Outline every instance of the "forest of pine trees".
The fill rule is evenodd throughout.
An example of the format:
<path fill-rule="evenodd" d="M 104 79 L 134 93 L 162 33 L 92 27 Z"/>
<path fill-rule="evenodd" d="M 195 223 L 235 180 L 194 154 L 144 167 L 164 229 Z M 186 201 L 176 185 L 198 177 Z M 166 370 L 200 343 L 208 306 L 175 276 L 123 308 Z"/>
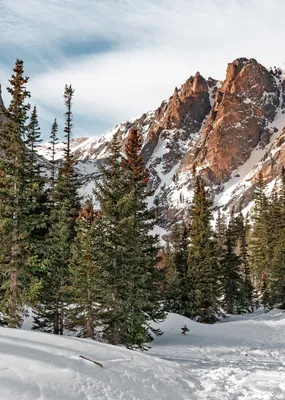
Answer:
<path fill-rule="evenodd" d="M 280 190 L 266 196 L 264 179 L 261 174 L 255 183 L 255 204 L 250 217 L 238 212 L 229 216 L 215 209 L 216 221 L 213 225 L 213 204 L 205 183 L 201 177 L 196 177 L 193 198 L 187 219 L 173 227 L 164 246 L 160 245 L 158 236 L 152 233 L 158 217 L 157 208 L 148 209 L 149 175 L 141 155 L 142 137 L 138 130 L 130 130 L 122 151 L 120 139 L 115 135 L 111 144 L 110 156 L 99 165 L 100 178 L 94 184 L 94 195 L 101 208 L 95 209 L 91 198 L 83 200 L 80 196 L 80 180 L 70 146 L 73 130 L 73 87 L 67 84 L 64 89 L 63 102 L 65 109 L 64 143 L 66 148 L 61 162 L 56 161 L 56 150 L 59 139 L 57 120 L 52 123 L 49 142 L 51 153 L 50 169 L 47 175 L 36 150 L 42 141 L 36 105 L 32 109 L 29 100 L 31 96 L 27 88 L 29 80 L 24 74 L 23 62 L 17 59 L 8 90 L 11 98 L 9 108 L 0 110 L 3 121 L 0 127 L 0 323 L 11 328 L 20 328 L 29 309 L 33 310 L 33 329 L 60 335 L 67 331 L 72 331 L 81 336 L 131 348 L 147 349 L 153 337 L 162 333 L 152 327 L 151 323 L 163 320 L 168 312 L 174 312 L 204 323 L 214 323 L 225 315 L 251 312 L 260 305 L 266 308 L 276 307 L 285 308 L 285 169 L 280 176 Z"/>

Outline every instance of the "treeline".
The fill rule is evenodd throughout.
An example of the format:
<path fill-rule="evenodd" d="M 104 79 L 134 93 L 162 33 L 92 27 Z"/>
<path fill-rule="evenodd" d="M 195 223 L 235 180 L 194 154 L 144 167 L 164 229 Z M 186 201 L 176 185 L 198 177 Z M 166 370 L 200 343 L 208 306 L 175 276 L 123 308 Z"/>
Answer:
<path fill-rule="evenodd" d="M 270 195 L 265 195 L 265 183 L 261 173 L 255 183 L 255 203 L 249 219 L 240 213 L 233 215 L 228 218 L 218 210 L 217 215 L 215 229 L 211 228 L 212 212 L 212 204 L 210 198 L 205 189 L 205 184 L 200 177 L 196 177 L 196 186 L 188 222 L 175 225 L 171 235 L 163 251 L 163 256 L 167 281 L 165 292 L 166 310 L 178 313 L 201 322 L 213 323 L 226 314 L 237 314 L 254 311 L 259 306 L 269 309 L 275 307 L 285 309 L 285 171 L 284 167 L 278 180 L 280 184 L 278 192 L 274 191 Z"/>
<path fill-rule="evenodd" d="M 28 102 L 31 93 L 27 90 L 28 78 L 24 77 L 23 62 L 17 59 L 8 90 L 11 96 L 10 107 L 1 110 L 3 122 L 0 126 L 0 270 L 1 324 L 13 328 L 20 327 L 29 306 L 33 309 L 33 329 L 56 334 L 73 331 L 78 335 L 129 347 L 147 348 L 154 334 L 162 334 L 151 326 L 152 321 L 161 321 L 169 310 L 202 322 L 213 323 L 225 314 L 252 312 L 261 302 L 265 307 L 285 306 L 285 249 L 284 245 L 285 213 L 285 174 L 283 170 L 279 193 L 266 198 L 262 176 L 256 184 L 256 200 L 251 224 L 242 214 L 234 215 L 227 221 L 226 216 L 218 212 L 215 229 L 212 228 L 212 203 L 204 181 L 197 175 L 188 221 L 175 226 L 165 246 L 160 248 L 158 236 L 152 234 L 157 219 L 157 209 L 148 209 L 149 189 L 149 176 L 141 154 L 142 140 L 138 130 L 130 130 L 122 155 L 120 139 L 115 135 L 112 141 L 109 158 L 99 166 L 100 177 L 94 184 L 94 195 L 101 208 L 95 210 L 91 198 L 84 202 L 79 193 L 80 185 L 76 170 L 76 162 L 71 153 L 70 144 L 73 126 L 72 105 L 74 90 L 71 85 L 66 85 L 64 93 L 65 113 L 65 155 L 58 166 L 55 158 L 58 139 L 58 128 L 56 119 L 52 125 L 50 136 L 51 164 L 46 172 L 37 153 L 41 138 L 36 106 L 32 110 Z"/>
<path fill-rule="evenodd" d="M 166 273 L 168 280 L 166 290 L 166 310 L 175 312 L 204 323 L 214 323 L 227 313 L 231 314 L 249 312 L 254 309 L 254 292 L 251 280 L 247 239 L 249 228 L 247 222 L 241 213 L 231 217 L 228 223 L 225 215 L 218 212 L 215 229 L 212 228 L 212 210 L 213 206 L 203 180 L 197 175 L 195 190 L 188 221 L 175 225 L 170 238 L 165 247 L 163 255 Z"/>
<path fill-rule="evenodd" d="M 74 330 L 82 337 L 99 338 L 113 344 L 144 348 L 152 339 L 151 333 L 161 333 L 150 326 L 150 322 L 163 319 L 165 314 L 161 300 L 161 284 L 164 274 L 156 267 L 158 260 L 158 236 L 150 235 L 155 223 L 155 212 L 147 209 L 148 189 L 148 174 L 141 155 L 141 137 L 137 131 L 131 131 L 125 144 L 125 157 L 121 153 L 121 145 L 115 135 L 111 147 L 111 156 L 100 168 L 100 179 L 94 183 L 94 193 L 101 209 L 95 211 L 91 200 L 86 201 L 82 208 L 82 200 L 79 195 L 79 181 L 70 147 L 72 128 L 72 101 L 74 93 L 72 86 L 66 86 L 64 91 L 65 113 L 65 153 L 59 168 L 56 164 L 55 155 L 58 138 L 58 127 L 55 119 L 51 129 L 50 144 L 52 155 L 50 171 L 47 178 L 36 150 L 41 141 L 36 106 L 30 114 L 28 79 L 24 76 L 23 61 L 17 60 L 8 90 L 11 96 L 9 108 L 1 110 L 3 122 L 0 129 L 0 244 L 1 300 L 1 323 L 11 328 L 21 327 L 28 305 L 34 310 L 34 329 L 61 335 L 66 330 Z"/>

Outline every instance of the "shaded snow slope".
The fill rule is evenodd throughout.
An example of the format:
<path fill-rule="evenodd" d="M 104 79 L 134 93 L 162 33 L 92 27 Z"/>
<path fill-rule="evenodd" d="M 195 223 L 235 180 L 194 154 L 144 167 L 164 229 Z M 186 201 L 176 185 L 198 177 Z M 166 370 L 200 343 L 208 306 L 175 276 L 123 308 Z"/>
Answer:
<path fill-rule="evenodd" d="M 285 315 L 282 311 L 274 310 L 268 313 L 261 311 L 246 316 L 232 317 L 229 321 L 212 325 L 199 324 L 175 314 L 169 314 L 167 320 L 158 325 L 165 332 L 163 336 L 156 338 L 149 353 L 144 354 L 92 341 L 33 332 L 0 328 L 0 400 L 25 400 L 120 400 L 203 400 L 280 400 L 285 398 Z M 79 358 L 80 354 L 104 364 L 103 368 Z M 191 331 L 185 335 L 181 335 L 181 329 L 186 324 Z"/>

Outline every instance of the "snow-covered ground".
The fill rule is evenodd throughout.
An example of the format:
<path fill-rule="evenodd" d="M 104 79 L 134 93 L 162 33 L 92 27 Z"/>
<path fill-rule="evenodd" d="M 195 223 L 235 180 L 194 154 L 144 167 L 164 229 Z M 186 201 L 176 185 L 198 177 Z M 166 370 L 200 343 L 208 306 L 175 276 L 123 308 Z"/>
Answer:
<path fill-rule="evenodd" d="M 259 311 L 252 315 L 233 317 L 228 321 L 214 325 L 199 324 L 180 316 L 172 314 L 159 326 L 166 333 L 154 341 L 152 349 L 146 354 L 104 344 L 70 337 L 61 337 L 35 332 L 0 328 L 0 400 L 8 400 L 120 400 L 193 400 L 207 399 L 226 400 L 269 400 L 285 400 L 285 313 L 275 310 L 268 313 Z M 79 357 L 81 355 L 102 363 L 104 368 Z M 186 324 L 190 330 L 186 335 L 181 335 L 181 328 Z"/>
<path fill-rule="evenodd" d="M 199 324 L 177 315 L 173 315 L 159 326 L 166 333 L 161 337 L 157 339 L 150 354 L 189 368 L 191 382 L 195 381 L 195 391 L 186 399 L 245 400 L 269 400 L 285 399 L 285 313 L 279 310 L 275 310 L 268 313 L 259 311 L 251 315 L 232 317 L 229 321 L 212 325 Z M 181 334 L 181 327 L 186 324 L 191 331 L 185 336 Z"/>

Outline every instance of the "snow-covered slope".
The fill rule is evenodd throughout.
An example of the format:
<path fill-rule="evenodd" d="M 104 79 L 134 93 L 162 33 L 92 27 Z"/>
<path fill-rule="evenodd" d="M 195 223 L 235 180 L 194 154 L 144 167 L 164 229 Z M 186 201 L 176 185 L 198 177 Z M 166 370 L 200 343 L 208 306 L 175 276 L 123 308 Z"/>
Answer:
<path fill-rule="evenodd" d="M 109 400 L 151 400 L 165 399 L 180 400 L 190 398 L 194 385 L 191 381 L 191 375 L 188 369 L 175 363 L 164 361 L 138 352 L 134 352 L 121 348 L 87 340 L 82 340 L 69 337 L 60 337 L 47 334 L 1 328 L 0 333 L 0 400 L 7 400 Z M 80 358 L 81 355 L 104 364 L 103 368 L 87 360 Z M 189 380 L 189 384 L 185 383 Z"/>
<path fill-rule="evenodd" d="M 232 316 L 228 321 L 211 325 L 199 324 L 178 315 L 171 314 L 159 327 L 166 333 L 157 339 L 150 354 L 188 367 L 191 372 L 191 381 L 196 383 L 193 395 L 188 399 L 207 400 L 270 400 L 285 399 L 285 338 L 284 334 L 285 322 L 285 312 L 278 310 L 273 310 L 265 314 L 262 309 L 252 314 L 241 316 Z M 181 328 L 186 324 L 191 331 L 185 336 L 181 334 Z"/>
<path fill-rule="evenodd" d="M 80 159 L 83 160 L 89 157 L 91 151 L 95 148 L 99 147 L 104 138 L 94 136 L 96 137 L 91 137 L 71 138 L 71 152 Z M 39 148 L 39 154 L 49 160 L 51 157 L 51 148 L 49 143 L 43 143 Z M 58 142 L 56 146 L 56 154 L 55 159 L 58 160 L 63 157 L 64 153 L 65 144 L 62 142 Z"/>
<path fill-rule="evenodd" d="M 285 316 L 284 312 L 276 310 L 266 313 L 261 310 L 251 315 L 232 317 L 229 321 L 212 325 L 200 324 L 175 314 L 169 314 L 167 320 L 158 325 L 165 333 L 156 339 L 151 350 L 147 354 L 87 340 L 28 331 L 0 328 L 0 400 L 162 400 L 285 400 Z M 81 355 L 103 364 L 103 368 L 87 360 L 80 358 Z M 190 330 L 186 335 L 181 335 L 181 328 L 186 324 Z"/>

